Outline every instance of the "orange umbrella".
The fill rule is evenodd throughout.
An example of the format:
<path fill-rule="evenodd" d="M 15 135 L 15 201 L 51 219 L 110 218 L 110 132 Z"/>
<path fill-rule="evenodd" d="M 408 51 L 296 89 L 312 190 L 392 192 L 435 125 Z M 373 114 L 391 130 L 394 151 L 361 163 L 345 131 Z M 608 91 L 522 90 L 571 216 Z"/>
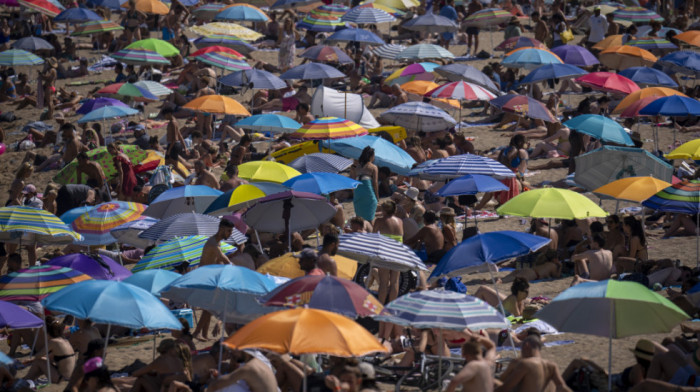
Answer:
<path fill-rule="evenodd" d="M 415 80 L 413 81 L 407 82 L 401 85 L 401 88 L 405 91 L 409 93 L 415 94 L 421 96 L 418 99 L 422 100 L 425 95 L 429 92 L 441 86 L 431 81 L 423 80 Z M 434 98 L 431 100 L 441 102 L 454 108 L 459 108 L 459 101 L 452 99 Z"/>
<path fill-rule="evenodd" d="M 610 68 L 618 70 L 623 70 L 630 67 L 641 66 L 648 67 L 652 65 L 657 61 L 657 57 L 645 50 L 635 46 L 625 45 L 621 46 L 614 46 L 602 51 L 599 57 L 600 62 Z"/>
<path fill-rule="evenodd" d="M 593 48 L 602 51 L 607 49 L 611 47 L 619 46 L 623 45 L 622 39 L 624 35 L 617 34 L 619 35 L 612 35 L 607 37 L 594 45 Z"/>
<path fill-rule="evenodd" d="M 247 116 L 251 115 L 246 108 L 241 105 L 238 101 L 228 97 L 220 95 L 207 95 L 194 99 L 183 106 L 184 108 L 196 111 L 217 114 L 225 114 Z"/>
<path fill-rule="evenodd" d="M 326 354 L 343 357 L 358 357 L 372 353 L 388 351 L 363 327 L 347 317 L 331 312 L 303 307 L 271 313 L 258 318 L 241 328 L 223 343 L 229 347 L 237 350 L 252 349 L 259 349 L 273 351 L 278 353 L 301 354 Z"/>
<path fill-rule="evenodd" d="M 680 34 L 675 35 L 674 38 L 675 38 L 691 45 L 700 47 L 700 31 L 694 30 L 690 30 L 692 31 L 687 31 Z"/>
<path fill-rule="evenodd" d="M 269 260 L 259 267 L 256 271 L 263 274 L 268 274 L 276 276 L 286 277 L 292 279 L 306 275 L 299 265 L 299 259 L 295 257 L 293 253 L 287 253 L 283 255 Z M 358 268 L 357 262 L 349 258 L 338 255 L 332 256 L 336 263 L 338 276 L 345 279 L 352 280 L 354 277 Z"/>
<path fill-rule="evenodd" d="M 137 10 L 146 13 L 162 15 L 165 15 L 169 13 L 169 7 L 164 3 L 158 0 L 136 0 L 135 7 Z M 121 4 L 126 8 L 128 7 L 127 1 Z"/>
<path fill-rule="evenodd" d="M 651 197 L 662 190 L 670 186 L 670 183 L 652 177 L 644 176 L 638 177 L 628 177 L 611 182 L 594 190 L 593 192 L 610 196 L 617 199 L 635 202 L 639 203 Z"/>
<path fill-rule="evenodd" d="M 674 95 L 679 95 L 685 97 L 687 96 L 683 94 L 674 89 L 662 87 L 648 87 L 630 94 L 622 100 L 614 110 L 612 114 L 618 114 L 622 113 L 625 109 L 637 101 L 647 97 L 655 95 L 660 97 L 664 97 Z"/>

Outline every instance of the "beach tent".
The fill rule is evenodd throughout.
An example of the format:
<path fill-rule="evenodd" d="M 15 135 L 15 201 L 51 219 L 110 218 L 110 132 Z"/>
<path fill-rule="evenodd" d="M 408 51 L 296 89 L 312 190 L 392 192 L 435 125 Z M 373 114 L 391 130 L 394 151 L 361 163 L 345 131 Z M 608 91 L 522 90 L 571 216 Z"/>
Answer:
<path fill-rule="evenodd" d="M 344 118 L 358 124 L 367 129 L 378 128 L 380 125 L 364 104 L 360 94 L 344 93 L 327 87 L 319 86 L 316 90 L 312 98 L 311 109 L 311 113 L 316 116 L 323 117 L 335 117 Z"/>

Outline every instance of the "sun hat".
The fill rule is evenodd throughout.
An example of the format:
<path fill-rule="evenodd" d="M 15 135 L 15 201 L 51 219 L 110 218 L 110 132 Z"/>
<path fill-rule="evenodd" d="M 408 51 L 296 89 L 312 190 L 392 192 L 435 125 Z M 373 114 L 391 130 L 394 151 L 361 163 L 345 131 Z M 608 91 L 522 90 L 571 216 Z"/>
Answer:
<path fill-rule="evenodd" d="M 417 201 L 418 200 L 419 190 L 415 187 L 410 187 L 406 190 L 405 195 L 405 196 L 412 200 Z"/>
<path fill-rule="evenodd" d="M 23 194 L 32 194 L 37 192 L 36 187 L 32 184 L 27 184 L 22 191 Z"/>
<path fill-rule="evenodd" d="M 635 348 L 629 350 L 637 357 L 646 360 L 651 361 L 654 355 L 655 349 L 654 343 L 647 339 L 640 339 L 636 344 Z"/>

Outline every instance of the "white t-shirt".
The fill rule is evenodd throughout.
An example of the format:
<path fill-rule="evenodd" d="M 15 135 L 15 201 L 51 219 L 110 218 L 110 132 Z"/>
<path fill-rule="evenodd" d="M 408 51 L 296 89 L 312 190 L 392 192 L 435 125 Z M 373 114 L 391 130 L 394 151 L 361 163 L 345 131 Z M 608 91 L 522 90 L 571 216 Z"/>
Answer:
<path fill-rule="evenodd" d="M 592 15 L 589 19 L 588 24 L 590 29 L 589 31 L 588 42 L 597 43 L 604 39 L 606 33 L 608 29 L 608 21 L 602 14 L 598 16 Z"/>

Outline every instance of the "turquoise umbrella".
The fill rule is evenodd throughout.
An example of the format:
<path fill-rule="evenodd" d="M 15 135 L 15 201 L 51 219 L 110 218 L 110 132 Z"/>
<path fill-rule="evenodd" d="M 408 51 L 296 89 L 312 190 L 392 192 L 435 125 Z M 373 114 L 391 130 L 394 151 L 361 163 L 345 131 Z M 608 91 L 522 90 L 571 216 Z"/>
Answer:
<path fill-rule="evenodd" d="M 79 123 L 96 122 L 102 121 L 108 119 L 132 116 L 138 114 L 140 111 L 126 107 L 116 106 L 105 106 L 98 109 L 94 110 L 80 118 L 77 122 Z"/>
<path fill-rule="evenodd" d="M 128 283 L 141 288 L 157 296 L 159 296 L 161 292 L 175 280 L 179 278 L 181 275 L 175 272 L 159 269 L 153 269 L 144 271 L 134 274 L 123 280 L 124 283 Z"/>
<path fill-rule="evenodd" d="M 513 52 L 502 61 L 503 66 L 518 68 L 533 69 L 546 64 L 563 64 L 562 60 L 555 54 L 547 50 L 532 48 L 520 49 Z"/>
<path fill-rule="evenodd" d="M 27 51 L 19 49 L 11 49 L 1 52 L 0 53 L 0 65 L 5 66 L 37 65 L 45 63 L 43 59 Z"/>
<path fill-rule="evenodd" d="M 582 133 L 592 136 L 597 139 L 604 141 L 615 143 L 628 146 L 634 146 L 634 142 L 621 125 L 609 118 L 601 115 L 585 114 L 573 118 L 565 122 L 563 125 Z"/>

